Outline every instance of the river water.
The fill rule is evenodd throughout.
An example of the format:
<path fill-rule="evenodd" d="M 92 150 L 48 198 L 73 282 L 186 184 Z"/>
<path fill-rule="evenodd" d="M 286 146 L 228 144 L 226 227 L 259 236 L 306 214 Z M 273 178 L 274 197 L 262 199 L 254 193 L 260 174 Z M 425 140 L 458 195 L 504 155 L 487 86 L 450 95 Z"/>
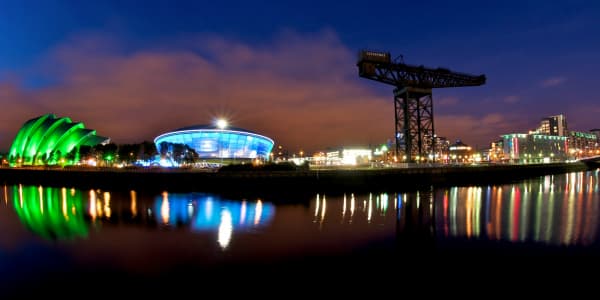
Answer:
<path fill-rule="evenodd" d="M 600 251 L 598 237 L 600 220 L 599 173 L 594 171 L 545 176 L 507 185 L 471 186 L 426 189 L 409 193 L 333 194 L 315 194 L 310 198 L 292 201 L 282 198 L 271 201 L 254 197 L 234 199 L 202 192 L 153 194 L 140 191 L 81 190 L 74 187 L 48 187 L 25 185 L 0 185 L 0 288 L 17 294 L 31 292 L 30 286 L 50 288 L 68 283 L 93 289 L 105 285 L 151 289 L 156 285 L 202 282 L 217 282 L 222 278 L 254 278 L 270 274 L 272 278 L 302 274 L 342 276 L 359 272 L 384 272 L 414 263 L 424 266 L 424 273 L 446 269 L 483 264 L 498 267 L 511 260 L 534 261 L 542 267 L 560 260 L 579 263 L 593 260 Z"/>

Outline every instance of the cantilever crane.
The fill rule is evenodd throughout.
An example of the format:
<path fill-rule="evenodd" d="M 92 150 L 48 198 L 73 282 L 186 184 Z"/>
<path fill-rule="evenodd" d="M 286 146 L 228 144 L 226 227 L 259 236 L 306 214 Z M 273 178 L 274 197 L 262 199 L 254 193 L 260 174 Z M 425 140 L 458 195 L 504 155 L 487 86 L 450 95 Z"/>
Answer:
<path fill-rule="evenodd" d="M 394 92 L 396 156 L 403 152 L 409 162 L 421 161 L 430 154 L 435 160 L 435 142 L 432 95 L 432 88 L 438 88 L 472 86 L 485 85 L 486 79 L 485 75 L 476 76 L 454 72 L 444 68 L 433 69 L 422 66 L 407 65 L 403 61 L 392 62 L 390 52 L 360 51 L 357 65 L 359 69 L 359 76 L 395 86 Z"/>

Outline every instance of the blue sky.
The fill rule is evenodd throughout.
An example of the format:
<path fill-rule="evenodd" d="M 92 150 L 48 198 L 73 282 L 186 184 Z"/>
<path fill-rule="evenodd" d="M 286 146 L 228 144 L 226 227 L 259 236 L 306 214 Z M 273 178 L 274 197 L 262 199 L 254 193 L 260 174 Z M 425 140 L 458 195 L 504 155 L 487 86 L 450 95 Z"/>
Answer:
<path fill-rule="evenodd" d="M 435 67 L 441 66 L 462 72 L 487 75 L 485 86 L 434 90 L 436 133 L 482 147 L 506 132 L 524 132 L 533 128 L 544 116 L 565 113 L 570 129 L 582 131 L 600 127 L 596 71 L 600 66 L 600 5 L 594 1 L 497 1 L 292 1 L 88 1 L 2 1 L 0 5 L 0 105 L 5 106 L 0 115 L 0 150 L 6 150 L 23 121 L 47 112 L 68 116 L 118 143 L 143 141 L 173 128 L 210 122 L 216 114 L 229 115 L 236 126 L 264 133 L 290 149 L 312 151 L 348 144 L 374 144 L 384 142 L 393 136 L 393 106 L 392 87 L 358 78 L 355 63 L 356 54 L 361 48 L 389 51 L 394 56 L 403 55 L 405 63 Z"/>

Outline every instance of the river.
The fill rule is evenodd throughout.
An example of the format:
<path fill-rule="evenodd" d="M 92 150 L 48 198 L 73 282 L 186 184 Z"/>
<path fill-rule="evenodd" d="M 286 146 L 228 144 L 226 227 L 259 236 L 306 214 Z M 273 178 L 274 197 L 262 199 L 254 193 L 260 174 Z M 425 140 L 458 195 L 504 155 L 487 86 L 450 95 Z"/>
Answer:
<path fill-rule="evenodd" d="M 272 277 L 297 275 L 305 273 L 338 276 L 366 270 L 378 274 L 411 263 L 424 266 L 423 273 L 427 274 L 437 266 L 456 269 L 462 265 L 476 266 L 480 263 L 500 267 L 508 260 L 534 261 L 541 270 L 557 261 L 592 261 L 598 252 L 600 213 L 599 170 L 537 177 L 506 185 L 432 187 L 409 193 L 359 193 L 317 194 L 300 201 L 269 201 L 258 198 L 231 199 L 215 194 L 198 192 L 188 193 L 156 193 L 140 191 L 119 192 L 95 189 L 84 190 L 73 187 L 48 187 L 16 184 L 0 186 L 0 288 L 19 294 L 31 292 L 28 286 L 51 288 L 65 283 L 92 288 L 107 280 L 114 286 L 151 288 L 171 280 L 187 282 L 218 282 L 219 278 L 251 278 L 266 273 Z"/>

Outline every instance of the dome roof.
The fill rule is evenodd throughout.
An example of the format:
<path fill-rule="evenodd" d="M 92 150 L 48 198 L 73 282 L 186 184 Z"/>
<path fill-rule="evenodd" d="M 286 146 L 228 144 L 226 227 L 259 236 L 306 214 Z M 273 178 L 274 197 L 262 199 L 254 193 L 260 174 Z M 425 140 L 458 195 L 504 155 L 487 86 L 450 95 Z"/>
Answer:
<path fill-rule="evenodd" d="M 272 149 L 274 142 L 271 138 L 242 128 L 228 126 L 224 128 L 220 128 L 215 125 L 193 125 L 172 130 L 155 137 L 154 142 L 159 152 L 169 148 L 168 144 L 184 144 L 193 149 L 200 158 L 246 158 L 251 159 L 259 157 L 267 157 Z"/>

